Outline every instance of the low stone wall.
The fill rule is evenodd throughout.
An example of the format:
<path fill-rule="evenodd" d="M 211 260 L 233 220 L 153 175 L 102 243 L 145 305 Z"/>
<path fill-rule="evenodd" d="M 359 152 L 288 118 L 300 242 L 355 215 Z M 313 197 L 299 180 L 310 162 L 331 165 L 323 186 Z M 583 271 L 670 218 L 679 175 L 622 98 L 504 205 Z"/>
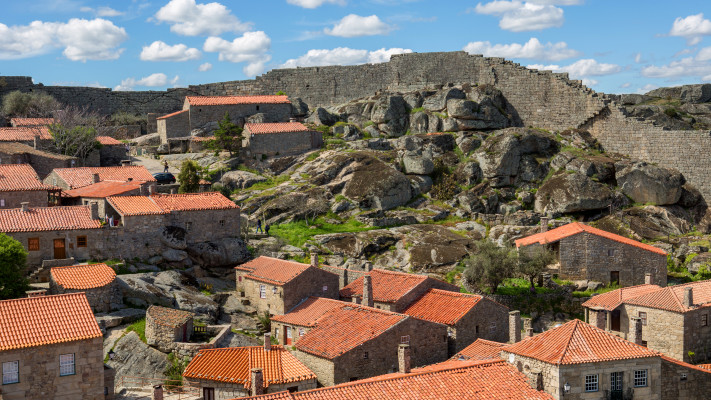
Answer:
<path fill-rule="evenodd" d="M 208 342 L 201 343 L 181 342 L 162 343 L 163 345 L 160 350 L 167 353 L 174 352 L 183 357 L 193 357 L 201 350 L 219 348 L 224 345 L 225 340 L 231 329 L 231 325 L 209 325 L 205 328 L 208 335 L 216 335 Z"/>
<path fill-rule="evenodd" d="M 84 292 L 91 308 L 94 313 L 107 313 L 122 307 L 122 294 L 117 282 L 115 280 L 109 284 L 101 287 L 89 289 L 67 289 L 60 285 L 53 279 L 50 278 L 50 294 L 60 294 Z"/>

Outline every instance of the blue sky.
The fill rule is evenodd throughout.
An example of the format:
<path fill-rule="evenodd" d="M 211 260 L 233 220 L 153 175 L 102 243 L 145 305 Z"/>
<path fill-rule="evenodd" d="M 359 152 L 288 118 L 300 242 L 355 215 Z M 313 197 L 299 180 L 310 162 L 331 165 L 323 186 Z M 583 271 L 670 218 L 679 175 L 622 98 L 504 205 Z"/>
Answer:
<path fill-rule="evenodd" d="M 3 12 L 0 16 L 0 75 L 33 76 L 35 83 L 107 87 L 117 90 L 158 90 L 195 84 L 252 78 L 273 68 L 300 66 L 386 62 L 391 54 L 406 52 L 459 51 L 504 57 L 528 66 L 566 72 L 598 91 L 610 93 L 645 92 L 656 87 L 711 82 L 711 7 L 707 0 L 662 1 L 554 0 L 513 1 L 411 0 L 263 0 L 259 1 L 159 0 L 96 1 L 92 0 L 39 0 L 27 1 L 1 0 Z"/>

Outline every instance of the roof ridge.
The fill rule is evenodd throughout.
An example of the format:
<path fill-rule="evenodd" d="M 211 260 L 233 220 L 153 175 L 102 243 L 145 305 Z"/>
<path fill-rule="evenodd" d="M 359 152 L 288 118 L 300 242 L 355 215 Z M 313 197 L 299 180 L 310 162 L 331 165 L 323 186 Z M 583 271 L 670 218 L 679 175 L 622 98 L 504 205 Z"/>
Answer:
<path fill-rule="evenodd" d="M 562 362 L 569 349 L 570 345 L 579 325 L 580 320 L 576 319 L 574 320 L 573 321 L 573 329 L 571 333 L 568 338 L 567 342 L 564 347 L 564 349 L 561 353 L 560 357 L 558 359 L 559 366 Z"/>
<path fill-rule="evenodd" d="M 61 266 L 51 267 L 51 269 L 63 269 L 67 268 L 86 267 L 104 266 L 111 267 L 104 263 L 97 263 L 93 264 L 78 264 L 66 266 Z"/>
<path fill-rule="evenodd" d="M 40 300 L 49 298 L 60 297 L 65 296 L 63 297 L 79 296 L 84 295 L 85 297 L 85 292 L 81 291 L 82 292 L 76 292 L 60 294 L 56 294 L 40 296 L 16 298 L 12 299 L 0 300 L 0 303 L 19 302 L 26 301 L 30 301 L 40 299 Z"/>

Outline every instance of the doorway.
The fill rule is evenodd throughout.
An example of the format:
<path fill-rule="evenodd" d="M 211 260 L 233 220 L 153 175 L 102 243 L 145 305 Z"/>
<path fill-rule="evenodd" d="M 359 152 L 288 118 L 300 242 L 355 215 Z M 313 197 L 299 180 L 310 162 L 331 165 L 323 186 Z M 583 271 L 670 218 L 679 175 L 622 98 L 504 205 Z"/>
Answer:
<path fill-rule="evenodd" d="M 620 331 L 620 317 L 621 313 L 620 310 L 613 310 L 611 314 L 611 324 L 610 329 L 613 331 Z"/>
<path fill-rule="evenodd" d="M 286 326 L 285 328 L 286 334 L 286 343 L 287 345 L 291 345 L 292 343 L 292 329 L 290 326 Z"/>
<path fill-rule="evenodd" d="M 610 285 L 619 285 L 620 281 L 619 276 L 619 271 L 611 271 L 610 274 Z"/>
<path fill-rule="evenodd" d="M 206 387 L 204 387 L 203 390 L 203 399 L 206 400 L 215 400 L 215 392 L 214 388 Z"/>
<path fill-rule="evenodd" d="M 54 239 L 53 243 L 54 253 L 54 259 L 66 259 L 66 250 L 65 239 Z"/>

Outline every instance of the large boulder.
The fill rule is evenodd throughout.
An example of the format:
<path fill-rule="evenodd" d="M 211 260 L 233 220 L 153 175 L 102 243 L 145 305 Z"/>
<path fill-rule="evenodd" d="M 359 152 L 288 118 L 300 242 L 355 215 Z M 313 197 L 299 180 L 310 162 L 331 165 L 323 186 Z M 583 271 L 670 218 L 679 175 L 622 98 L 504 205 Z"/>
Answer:
<path fill-rule="evenodd" d="M 428 115 L 424 112 L 420 111 L 415 113 L 410 116 L 410 129 L 411 133 L 417 134 L 422 133 L 427 133 L 428 127 L 429 119 Z"/>
<path fill-rule="evenodd" d="M 618 185 L 622 190 L 624 194 L 628 196 L 636 203 L 649 203 L 659 205 L 665 205 L 674 204 L 679 201 L 685 180 L 681 173 L 675 170 L 660 167 L 643 162 L 635 162 L 631 163 L 619 163 L 615 165 L 616 171 L 615 175 Z"/>
<path fill-rule="evenodd" d="M 116 355 L 113 359 L 107 361 L 107 365 L 115 370 L 116 376 L 128 376 L 163 380 L 165 377 L 164 372 L 169 365 L 168 355 L 149 346 L 141 340 L 136 332 L 129 332 L 115 343 L 113 350 Z"/>
<path fill-rule="evenodd" d="M 267 180 L 267 178 L 247 171 L 235 170 L 237 171 L 229 171 L 223 174 L 222 178 L 220 179 L 220 183 L 226 187 L 233 189 L 244 189 L 250 187 L 256 183 L 263 182 Z"/>
<path fill-rule="evenodd" d="M 331 126 L 338 122 L 339 118 L 338 116 L 332 114 L 325 109 L 321 107 L 319 107 L 306 119 L 306 123 L 307 122 L 313 123 L 317 125 L 322 125 Z"/>
<path fill-rule="evenodd" d="M 549 178 L 538 190 L 535 197 L 535 211 L 539 213 L 554 216 L 558 216 L 562 214 L 602 209 L 610 205 L 613 198 L 613 194 L 608 187 L 592 180 L 587 176 L 578 172 L 568 171 L 562 171 Z"/>
<path fill-rule="evenodd" d="M 430 175 L 434 170 L 434 165 L 433 161 L 429 158 L 425 156 L 421 155 L 407 155 L 402 159 L 406 174 L 425 175 Z"/>
<path fill-rule="evenodd" d="M 449 88 L 440 90 L 433 94 L 425 98 L 422 107 L 424 107 L 426 110 L 439 112 L 447 108 L 447 104 L 448 100 L 453 99 L 465 99 L 466 95 L 463 91 L 457 88 Z"/>
<path fill-rule="evenodd" d="M 160 241 L 166 246 L 172 249 L 183 250 L 187 247 L 186 236 L 187 232 L 183 228 L 175 226 L 164 226 L 160 231 L 158 236 Z"/>
<path fill-rule="evenodd" d="M 293 116 L 302 117 L 308 115 L 309 109 L 308 105 L 300 98 L 297 98 L 299 97 L 291 99 L 292 111 Z"/>
<path fill-rule="evenodd" d="M 370 120 L 377 124 L 379 130 L 389 137 L 399 137 L 406 133 L 409 127 L 409 111 L 407 103 L 401 95 L 382 96 L 374 105 L 370 116 Z"/>
<path fill-rule="evenodd" d="M 302 220 L 305 218 L 310 218 L 327 213 L 329 209 L 329 205 L 326 198 L 325 190 L 321 188 L 314 188 L 306 190 L 289 192 L 282 194 L 267 202 L 257 211 L 258 215 L 263 216 L 268 223 L 273 224 L 282 223 L 294 220 Z"/>
<path fill-rule="evenodd" d="M 190 245 L 187 249 L 188 255 L 198 264 L 204 267 L 215 267 L 239 264 L 247 260 L 250 256 L 249 252 L 245 244 L 241 239 L 231 238 L 223 238 L 215 241 L 205 242 Z"/>

